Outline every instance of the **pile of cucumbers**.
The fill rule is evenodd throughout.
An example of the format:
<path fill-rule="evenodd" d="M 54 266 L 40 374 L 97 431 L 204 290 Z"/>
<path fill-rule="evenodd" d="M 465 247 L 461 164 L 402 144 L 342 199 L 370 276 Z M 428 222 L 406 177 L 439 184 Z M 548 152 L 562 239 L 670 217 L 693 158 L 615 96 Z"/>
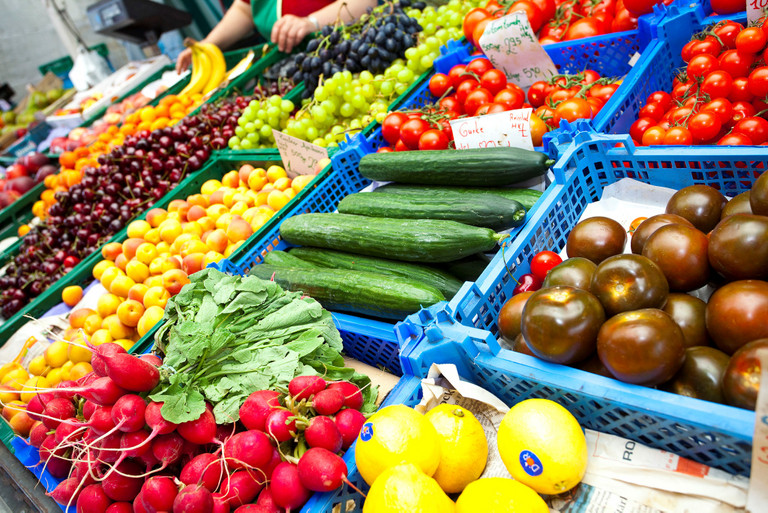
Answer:
<path fill-rule="evenodd" d="M 300 290 L 319 301 L 327 309 L 390 319 L 402 319 L 422 308 L 453 297 L 466 279 L 474 280 L 488 261 L 481 255 L 494 249 L 505 236 L 497 232 L 524 224 L 527 212 L 542 194 L 538 191 L 505 187 L 545 174 L 551 162 L 543 153 L 515 148 L 494 148 L 479 150 L 376 153 L 364 156 L 360 163 L 360 174 L 372 180 L 396 182 L 369 192 L 349 195 L 338 204 L 338 214 L 304 214 L 285 219 L 280 228 L 281 237 L 288 243 L 300 247 L 267 253 L 263 263 L 249 272 L 264 279 L 273 279 L 289 290 Z"/>

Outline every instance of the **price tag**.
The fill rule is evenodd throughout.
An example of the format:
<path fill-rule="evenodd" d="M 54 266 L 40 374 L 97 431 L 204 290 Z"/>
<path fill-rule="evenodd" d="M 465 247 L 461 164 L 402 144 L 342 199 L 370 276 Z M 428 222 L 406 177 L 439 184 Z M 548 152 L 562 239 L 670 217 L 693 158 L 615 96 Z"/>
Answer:
<path fill-rule="evenodd" d="M 540 80 L 546 80 L 557 73 L 557 69 L 549 56 L 538 41 L 524 12 L 515 12 L 494 20 L 489 23 L 479 41 L 482 51 L 496 68 L 504 71 L 508 79 L 524 89 Z"/>
<path fill-rule="evenodd" d="M 283 166 L 289 176 L 294 177 L 297 175 L 315 174 L 317 161 L 328 158 L 327 149 L 308 142 L 285 134 L 277 130 L 273 130 L 276 144 L 283 162 Z"/>
<path fill-rule="evenodd" d="M 755 427 L 754 431 L 750 481 L 747 498 L 747 511 L 754 513 L 765 511 L 765 507 L 768 502 L 768 489 L 766 485 L 768 481 L 768 350 L 762 349 L 757 351 L 757 356 L 760 362 L 761 369 L 760 376 L 760 388 L 758 394 L 755 415 Z"/>
<path fill-rule="evenodd" d="M 467 118 L 459 118 L 450 121 L 456 147 L 458 149 L 501 147 L 513 147 L 534 150 L 530 129 L 531 108 L 527 108 Z"/>
<path fill-rule="evenodd" d="M 748 23 L 751 24 L 757 21 L 762 17 L 768 12 L 768 0 L 747 0 L 747 4 L 746 6 Z"/>

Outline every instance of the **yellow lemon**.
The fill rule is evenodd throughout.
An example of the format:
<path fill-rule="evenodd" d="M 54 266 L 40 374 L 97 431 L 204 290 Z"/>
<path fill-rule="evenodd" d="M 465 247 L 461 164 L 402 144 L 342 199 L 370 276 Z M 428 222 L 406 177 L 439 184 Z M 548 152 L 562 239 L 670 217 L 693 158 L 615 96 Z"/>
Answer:
<path fill-rule="evenodd" d="M 428 411 L 425 416 L 436 429 L 440 441 L 441 457 L 440 463 L 433 477 L 446 493 L 459 493 L 470 483 L 478 479 L 482 473 L 487 463 L 488 446 L 485 434 L 481 424 L 471 412 L 457 405 L 442 404 Z"/>
<path fill-rule="evenodd" d="M 372 484 L 381 473 L 388 468 L 403 463 L 413 463 L 429 476 L 433 475 L 440 462 L 440 448 L 438 436 L 434 427 L 423 415 L 404 405 L 392 405 L 382 409 L 372 416 L 363 426 L 357 441 L 355 456 L 357 466 L 363 478 L 368 484 Z"/>
<path fill-rule="evenodd" d="M 527 485 L 538 493 L 550 495 L 563 493 L 575 487 L 584 476 L 587 465 L 588 453 L 585 436 L 578 422 L 568 410 L 553 401 L 545 399 L 529 399 L 516 404 L 505 416 L 498 430 L 497 443 L 502 460 L 513 478 Z"/>
<path fill-rule="evenodd" d="M 369 491 L 363 506 L 363 513 L 396 513 L 400 512 L 429 513 L 452 513 L 456 510 L 454 503 L 443 491 L 434 479 L 423 473 L 420 468 L 410 463 L 393 466 L 382 472 L 374 482 Z"/>
<path fill-rule="evenodd" d="M 549 513 L 549 508 L 543 499 L 531 488 L 513 479 L 495 477 L 477 480 L 467 485 L 463 492 L 456 501 L 456 513 L 506 513 L 510 512 L 531 513 Z"/>

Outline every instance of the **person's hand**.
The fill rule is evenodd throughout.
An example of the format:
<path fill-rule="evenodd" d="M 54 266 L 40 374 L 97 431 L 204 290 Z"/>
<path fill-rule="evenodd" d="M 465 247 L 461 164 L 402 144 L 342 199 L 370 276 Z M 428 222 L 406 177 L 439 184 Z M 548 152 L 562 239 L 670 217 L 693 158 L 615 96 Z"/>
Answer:
<path fill-rule="evenodd" d="M 178 55 L 176 65 L 176 73 L 179 74 L 183 73 L 184 71 L 188 69 L 191 63 L 192 55 L 191 49 L 186 48 Z"/>
<path fill-rule="evenodd" d="M 288 53 L 309 34 L 314 31 L 315 27 L 314 23 L 307 18 L 288 14 L 280 18 L 273 26 L 271 34 L 271 41 L 277 44 L 280 51 Z"/>

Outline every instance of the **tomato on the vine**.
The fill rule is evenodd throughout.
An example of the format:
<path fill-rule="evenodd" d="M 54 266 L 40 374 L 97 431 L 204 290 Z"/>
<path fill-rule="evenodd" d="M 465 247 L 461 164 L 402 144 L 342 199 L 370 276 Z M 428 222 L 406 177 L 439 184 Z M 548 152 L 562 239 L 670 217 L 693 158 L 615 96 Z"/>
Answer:
<path fill-rule="evenodd" d="M 729 20 L 716 24 L 713 30 L 714 35 L 720 40 L 725 48 L 736 49 L 735 40 L 737 36 L 744 28 L 744 26 L 737 22 Z M 743 10 L 743 4 L 739 10 Z"/>
<path fill-rule="evenodd" d="M 736 49 L 747 53 L 756 54 L 762 51 L 768 41 L 766 34 L 761 27 L 747 27 L 737 35 L 735 41 Z"/>
<path fill-rule="evenodd" d="M 687 70 L 687 75 L 689 79 L 695 79 L 700 77 L 704 77 L 718 68 L 718 61 L 716 57 L 708 54 L 700 54 L 692 57 L 688 63 L 686 70 Z"/>
<path fill-rule="evenodd" d="M 586 17 L 578 20 L 571 24 L 562 38 L 567 41 L 605 34 L 606 32 L 603 22 L 594 17 Z"/>
<path fill-rule="evenodd" d="M 395 152 L 404 151 L 410 151 L 410 147 L 409 149 L 402 140 L 398 140 L 394 148 Z"/>
<path fill-rule="evenodd" d="M 450 78 L 446 75 L 442 73 L 435 73 L 430 80 L 428 86 L 431 94 L 439 98 L 443 96 L 451 87 L 451 82 Z"/>
<path fill-rule="evenodd" d="M 474 116 L 479 107 L 485 104 L 493 102 L 493 95 L 487 89 L 480 87 L 470 92 L 467 96 L 464 104 L 465 112 L 470 116 Z"/>
<path fill-rule="evenodd" d="M 670 94 L 664 91 L 655 91 L 648 96 L 645 103 L 655 103 L 660 105 L 663 109 L 667 110 L 672 103 L 672 98 Z"/>
<path fill-rule="evenodd" d="M 646 103 L 646 105 L 640 109 L 639 113 L 639 117 L 647 117 L 659 122 L 666 112 L 666 111 L 661 104 L 655 103 Z"/>
<path fill-rule="evenodd" d="M 458 101 L 463 105 L 465 104 L 467 97 L 471 92 L 480 87 L 479 83 L 475 78 L 470 78 L 463 81 L 458 87 L 455 96 Z"/>
<path fill-rule="evenodd" d="M 722 124 L 727 124 L 731 119 L 733 115 L 733 107 L 730 101 L 724 98 L 717 98 L 702 106 L 700 113 L 701 112 L 711 112 L 716 115 Z"/>
<path fill-rule="evenodd" d="M 444 131 L 436 129 L 428 129 L 421 134 L 418 143 L 418 149 L 423 151 L 428 150 L 444 150 L 449 148 L 449 140 Z"/>
<path fill-rule="evenodd" d="M 522 108 L 525 98 L 524 94 L 515 89 L 507 87 L 497 93 L 494 97 L 493 102 L 502 105 L 508 110 L 513 110 Z"/>
<path fill-rule="evenodd" d="M 642 141 L 643 136 L 646 130 L 656 125 L 656 121 L 650 118 L 641 117 L 632 124 L 630 128 L 629 133 L 632 139 L 636 141 Z"/>
<path fill-rule="evenodd" d="M 485 103 L 476 110 L 474 115 L 477 116 L 502 112 L 508 110 L 503 106 L 499 104 L 493 103 Z"/>
<path fill-rule="evenodd" d="M 641 142 L 644 146 L 659 145 L 664 142 L 665 130 L 658 126 L 654 126 L 647 128 L 642 137 Z"/>
<path fill-rule="evenodd" d="M 543 137 L 547 132 L 548 128 L 545 122 L 535 114 L 531 114 L 530 123 L 530 128 L 532 141 L 533 145 L 537 147 L 542 145 Z"/>
<path fill-rule="evenodd" d="M 750 92 L 757 98 L 765 98 L 768 94 L 768 66 L 762 66 L 755 69 L 749 74 L 748 83 Z"/>
<path fill-rule="evenodd" d="M 749 81 L 747 77 L 739 77 L 732 80 L 731 90 L 727 96 L 727 97 L 731 102 L 742 101 L 746 101 L 748 102 L 752 100 L 754 96 L 749 89 Z"/>
<path fill-rule="evenodd" d="M 624 0 L 624 6 L 627 10 L 636 15 L 641 15 L 651 13 L 653 9 L 653 6 L 657 4 L 659 0 Z"/>
<path fill-rule="evenodd" d="M 744 3 L 737 0 L 711 0 L 711 6 L 714 13 L 722 15 L 723 14 L 729 14 L 744 11 L 745 7 Z"/>
<path fill-rule="evenodd" d="M 585 99 L 573 97 L 560 103 L 556 106 L 554 114 L 555 126 L 559 126 L 561 120 L 572 122 L 578 119 L 590 119 L 593 115 L 591 106 Z"/>
<path fill-rule="evenodd" d="M 708 54 L 718 58 L 722 50 L 722 44 L 713 36 L 709 35 L 704 38 L 705 39 L 692 41 L 694 43 L 690 49 L 690 57 L 701 54 Z"/>
<path fill-rule="evenodd" d="M 507 79 L 505 74 L 500 70 L 494 68 L 489 70 L 482 74 L 480 82 L 481 87 L 486 89 L 495 95 L 505 88 L 507 85 Z"/>
<path fill-rule="evenodd" d="M 598 114 L 605 104 L 600 99 L 593 97 L 589 97 L 585 99 L 590 106 L 592 114 L 592 117 L 594 117 Z"/>
<path fill-rule="evenodd" d="M 538 32 L 545 20 L 541 9 L 531 0 L 517 0 L 507 9 L 506 14 L 510 14 L 514 12 L 525 12 L 531 26 L 531 28 L 534 32 Z"/>
<path fill-rule="evenodd" d="M 532 257 L 530 264 L 531 274 L 543 281 L 551 269 L 563 262 L 562 258 L 557 253 L 550 251 L 541 251 Z"/>
<path fill-rule="evenodd" d="M 768 141 L 768 121 L 760 117 L 751 116 L 753 117 L 747 117 L 737 122 L 734 127 L 733 131 L 747 136 L 754 144 L 759 145 L 767 141 Z"/>
<path fill-rule="evenodd" d="M 699 143 L 709 141 L 713 139 L 719 134 L 722 127 L 722 123 L 716 114 L 712 112 L 699 112 L 691 117 L 688 122 L 688 128 L 694 140 Z"/>
<path fill-rule="evenodd" d="M 495 69 L 492 64 L 487 58 L 483 57 L 479 57 L 474 59 L 467 64 L 466 68 L 466 72 L 474 73 L 478 78 L 483 76 L 487 71 Z"/>
<path fill-rule="evenodd" d="M 701 85 L 701 92 L 708 95 L 712 98 L 726 97 L 732 89 L 733 81 L 732 76 L 725 71 L 720 70 L 716 70 L 706 75 Z"/>
<path fill-rule="evenodd" d="M 479 23 L 481 21 L 491 17 L 491 13 L 487 10 L 482 8 L 473 8 L 464 16 L 463 23 L 463 30 L 465 37 L 469 40 L 475 42 L 472 38 L 473 33 L 476 27 Z"/>
<path fill-rule="evenodd" d="M 755 56 L 735 49 L 729 49 L 722 53 L 719 58 L 719 69 L 727 72 L 735 79 L 739 77 L 744 77 L 748 76 L 751 68 L 755 60 Z"/>
<path fill-rule="evenodd" d="M 400 136 L 402 141 L 406 147 L 412 150 L 418 149 L 419 145 L 419 139 L 424 132 L 430 129 L 430 126 L 428 122 L 419 118 L 412 118 L 403 123 L 400 130 Z"/>
<path fill-rule="evenodd" d="M 581 72 L 584 78 L 580 82 L 585 85 L 589 85 L 594 83 L 601 78 L 600 74 L 592 69 L 587 69 Z"/>
<path fill-rule="evenodd" d="M 392 112 L 387 115 L 382 124 L 382 135 L 387 142 L 394 145 L 400 138 L 400 132 L 402 124 L 409 118 L 406 115 L 400 112 Z"/>
<path fill-rule="evenodd" d="M 538 107 L 544 104 L 547 97 L 554 87 L 544 81 L 537 81 L 529 87 L 527 95 L 528 102 L 534 107 Z"/>
<path fill-rule="evenodd" d="M 471 75 L 465 74 L 466 66 L 467 65 L 459 64 L 452 67 L 448 74 L 451 82 L 452 87 L 455 89 L 465 80 L 472 78 Z"/>
<path fill-rule="evenodd" d="M 752 103 L 743 101 L 739 101 L 732 104 L 733 112 L 733 117 L 734 123 L 739 121 L 742 119 L 753 116 L 758 112 Z"/>
<path fill-rule="evenodd" d="M 387 146 L 383 146 L 377 150 L 377 153 L 385 153 L 392 152 L 396 151 L 391 147 Z"/>
<path fill-rule="evenodd" d="M 615 16 L 611 24 L 611 28 L 612 32 L 620 32 L 637 29 L 638 25 L 638 20 L 637 16 L 633 14 L 625 8 L 617 9 Z"/>
<path fill-rule="evenodd" d="M 563 101 L 573 98 L 580 92 L 581 88 L 575 85 L 574 87 L 566 89 L 556 89 L 549 94 L 547 101 L 551 102 L 551 103 L 556 105 Z"/>
<path fill-rule="evenodd" d="M 736 146 L 753 145 L 753 143 L 749 137 L 745 135 L 738 132 L 733 132 L 723 137 L 716 143 L 717 145 Z"/>
<path fill-rule="evenodd" d="M 450 112 L 455 112 L 458 114 L 463 114 L 464 110 L 462 105 L 453 94 L 440 100 L 438 104 L 441 108 L 445 109 Z"/>
<path fill-rule="evenodd" d="M 682 126 L 675 126 L 667 130 L 662 141 L 666 145 L 690 145 L 693 140 L 690 130 Z"/>
<path fill-rule="evenodd" d="M 587 94 L 592 97 L 597 98 L 606 103 L 616 91 L 620 85 L 613 83 L 612 84 L 598 85 L 593 85 L 589 90 Z"/>

